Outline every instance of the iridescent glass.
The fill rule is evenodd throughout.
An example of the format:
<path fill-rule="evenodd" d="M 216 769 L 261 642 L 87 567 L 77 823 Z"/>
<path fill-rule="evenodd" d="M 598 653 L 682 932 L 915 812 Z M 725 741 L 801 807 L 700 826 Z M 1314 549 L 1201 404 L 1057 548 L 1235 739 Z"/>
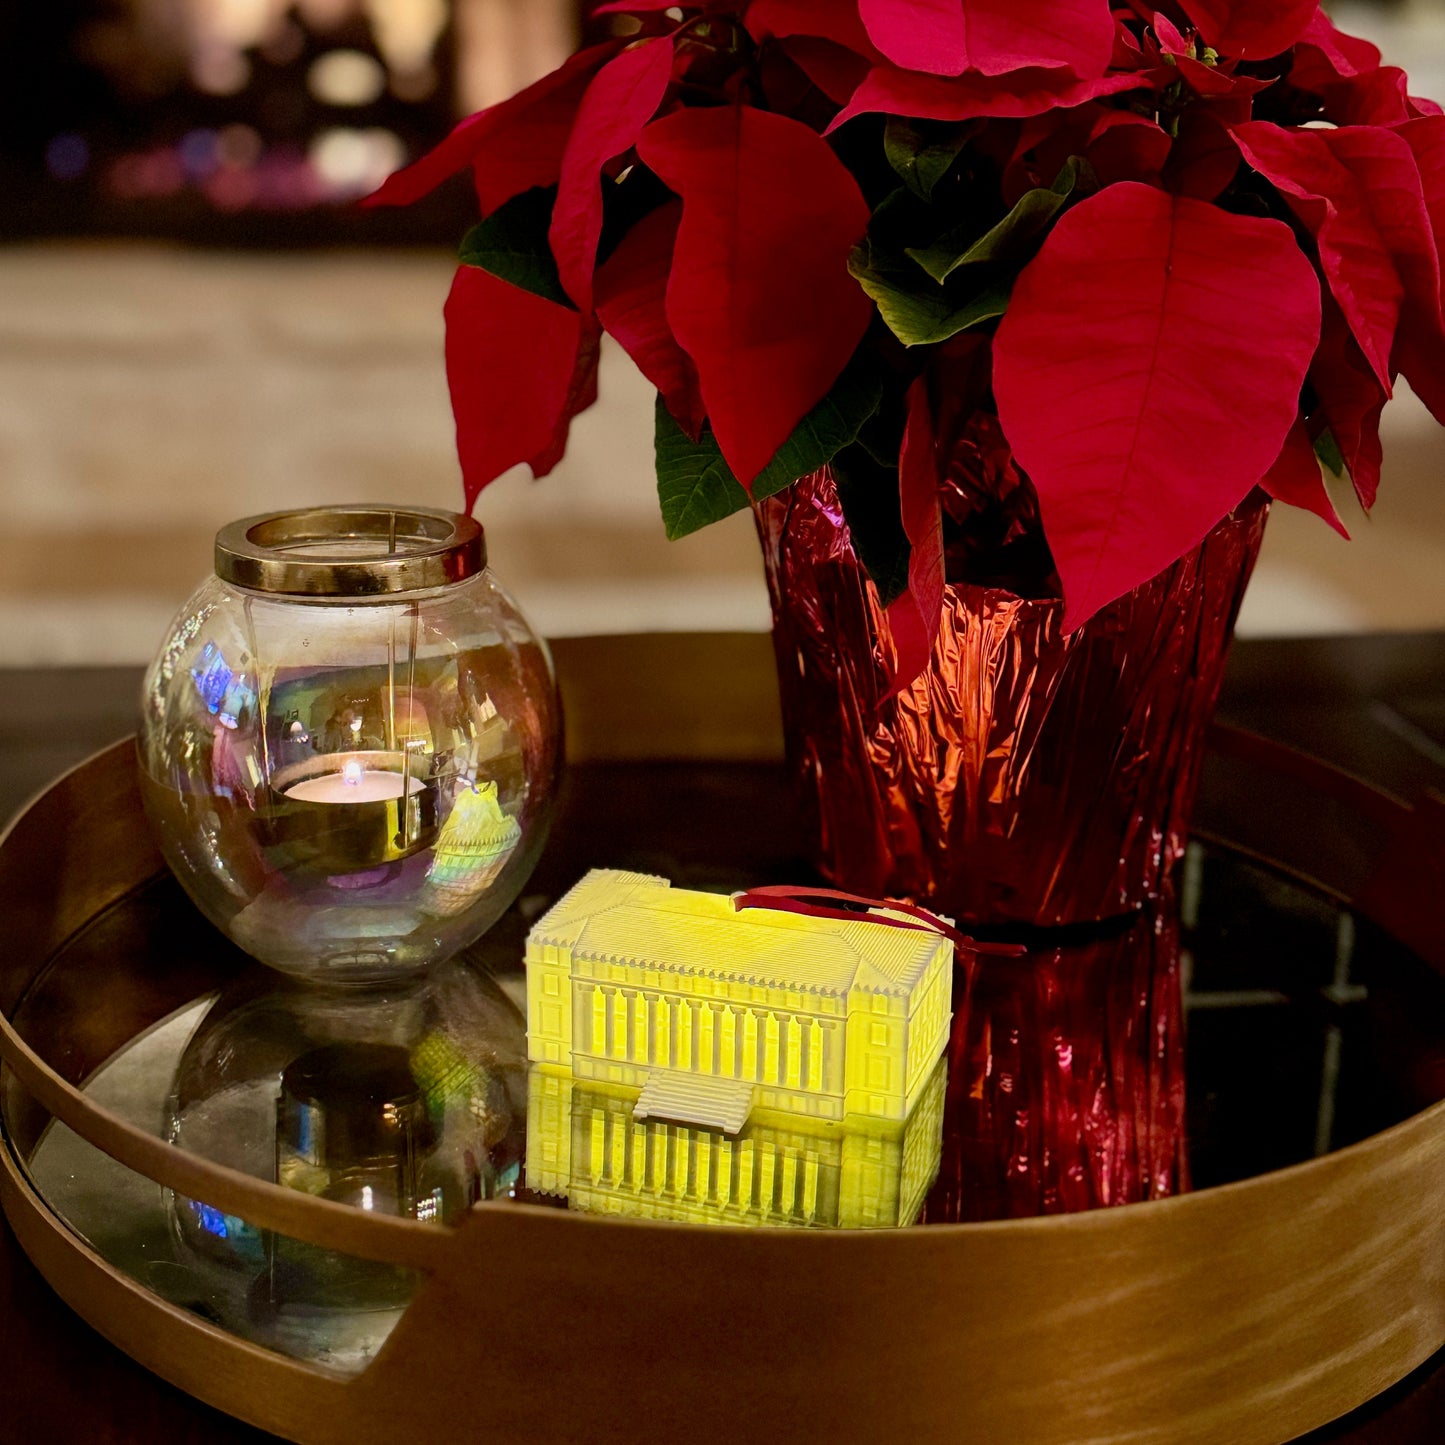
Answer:
<path fill-rule="evenodd" d="M 184 605 L 145 681 L 139 753 L 146 806 L 168 862 L 203 912 L 250 953 L 276 969 L 324 982 L 359 982 L 416 971 L 459 950 L 493 923 L 517 895 L 543 844 L 559 752 L 559 715 L 549 654 L 487 567 L 478 524 L 446 513 L 361 507 L 281 514 L 236 524 L 218 537 L 217 574 Z"/>

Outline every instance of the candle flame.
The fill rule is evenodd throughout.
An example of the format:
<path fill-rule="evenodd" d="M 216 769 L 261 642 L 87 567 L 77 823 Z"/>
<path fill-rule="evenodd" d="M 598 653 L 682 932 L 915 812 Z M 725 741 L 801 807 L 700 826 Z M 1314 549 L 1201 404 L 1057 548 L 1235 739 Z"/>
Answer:
<path fill-rule="evenodd" d="M 345 783 L 352 786 L 359 785 L 362 780 L 364 771 L 363 766 L 360 761 L 354 759 L 346 762 L 342 770 L 342 778 Z"/>

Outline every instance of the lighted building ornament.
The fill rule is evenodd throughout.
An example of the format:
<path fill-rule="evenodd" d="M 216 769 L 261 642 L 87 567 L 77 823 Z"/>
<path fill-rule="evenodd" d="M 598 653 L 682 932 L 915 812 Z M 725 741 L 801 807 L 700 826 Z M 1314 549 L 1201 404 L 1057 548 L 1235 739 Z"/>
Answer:
<path fill-rule="evenodd" d="M 711 1222 L 880 1225 L 912 1222 L 936 1168 L 940 1142 L 944 1047 L 948 1036 L 954 943 L 886 911 L 827 919 L 768 909 L 738 910 L 732 897 L 672 888 L 666 879 L 595 869 L 534 925 L 527 944 L 528 1048 L 532 1076 L 529 1112 L 528 1183 L 543 1193 L 566 1193 L 573 1207 Z"/>

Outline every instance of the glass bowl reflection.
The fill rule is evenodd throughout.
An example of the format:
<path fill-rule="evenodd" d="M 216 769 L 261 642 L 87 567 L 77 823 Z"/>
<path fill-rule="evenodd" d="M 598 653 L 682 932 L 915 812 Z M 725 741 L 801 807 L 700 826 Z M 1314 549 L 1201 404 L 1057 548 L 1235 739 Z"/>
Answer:
<path fill-rule="evenodd" d="M 425 1222 L 456 1223 L 472 1204 L 512 1193 L 520 1171 L 526 1115 L 525 1025 L 520 1013 L 489 977 L 452 961 L 421 977 L 375 988 L 320 991 L 256 972 L 243 977 L 212 1004 L 178 1061 L 166 1108 L 168 1139 L 178 1147 L 266 1181 L 356 1208 Z M 234 1297 L 253 1313 L 265 1316 L 392 1309 L 405 1303 L 415 1283 L 405 1271 L 341 1255 L 263 1231 L 204 1202 L 171 1194 L 169 1208 L 181 1258 L 210 1275 L 217 1299 Z"/>

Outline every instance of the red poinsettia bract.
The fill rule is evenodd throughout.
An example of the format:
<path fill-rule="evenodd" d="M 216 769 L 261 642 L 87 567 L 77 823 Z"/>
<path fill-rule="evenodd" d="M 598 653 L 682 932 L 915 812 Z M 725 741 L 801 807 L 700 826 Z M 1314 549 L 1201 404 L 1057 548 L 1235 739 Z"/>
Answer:
<path fill-rule="evenodd" d="M 897 66 L 947 76 L 971 71 L 986 75 L 999 75 L 1031 67 L 1068 69 L 1080 80 L 1103 74 L 1113 50 L 1114 26 L 1107 7 L 1092 0 L 859 0 L 858 8 L 873 43 Z"/>
<path fill-rule="evenodd" d="M 681 110 L 652 124 L 640 137 L 639 156 L 684 202 L 667 290 L 666 312 L 673 334 L 697 366 L 703 401 L 724 457 L 745 487 L 764 468 L 803 416 L 827 393 L 865 331 L 872 308 L 847 273 L 848 250 L 867 225 L 868 209 L 857 183 L 823 140 L 801 123 L 744 104 Z"/>
<path fill-rule="evenodd" d="M 1305 419 L 1297 416 L 1279 456 L 1259 484 L 1273 499 L 1313 512 L 1348 540 L 1349 534 L 1326 488 L 1320 464 Z"/>
<path fill-rule="evenodd" d="M 422 197 L 459 171 L 472 166 L 479 203 L 485 213 L 530 187 L 550 184 L 557 181 L 566 147 L 574 129 L 579 106 L 594 73 L 619 51 L 620 45 L 606 42 L 578 53 L 557 70 L 502 103 L 464 119 L 440 145 L 417 162 L 393 175 L 369 198 L 368 204 L 406 205 Z"/>
<path fill-rule="evenodd" d="M 1275 56 L 1288 49 L 1299 40 L 1318 11 L 1317 0 L 1278 0 L 1278 4 L 1259 0 L 1180 0 L 1181 8 L 1197 29 L 1205 44 L 1223 54 L 1241 59 L 1260 59 Z"/>
<path fill-rule="evenodd" d="M 571 418 L 595 400 L 598 329 L 593 321 L 473 267 L 459 267 L 445 307 L 447 376 L 457 425 L 458 448 L 470 506 L 481 487 L 470 479 L 495 476 L 523 461 L 540 477 L 561 459 Z M 528 340 L 520 347 L 510 343 L 521 332 Z M 507 417 L 506 425 L 496 425 L 497 417 Z"/>
<path fill-rule="evenodd" d="M 1189 550 L 1256 486 L 1345 530 L 1323 481 L 1322 461 L 1371 505 L 1380 481 L 1380 411 L 1401 375 L 1445 421 L 1445 342 L 1440 253 L 1445 226 L 1445 117 L 1369 44 L 1338 31 L 1313 0 L 697 0 L 612 0 L 594 13 L 631 17 L 615 39 L 586 50 L 517 96 L 461 123 L 432 153 L 388 181 L 375 200 L 400 204 L 469 169 L 482 211 L 447 307 L 447 355 L 467 497 L 521 460 L 541 475 L 562 453 L 570 420 L 594 393 L 598 332 L 608 331 L 658 390 L 658 485 L 669 529 L 678 535 L 831 464 L 854 536 L 887 605 L 900 687 L 927 661 L 946 582 L 999 579 L 1031 596 L 1061 592 L 1070 629 Z"/>
<path fill-rule="evenodd" d="M 1038 488 L 1043 522 L 1064 586 L 1067 629 L 1177 559 L 1245 498 L 1278 456 L 1297 413 L 1300 391 L 1320 336 L 1321 301 L 1317 277 L 1286 224 L 1229 214 L 1213 206 L 1133 182 L 1108 187 L 1068 212 L 1020 279 L 995 341 L 994 383 L 1001 421 L 1019 460 Z M 1272 339 L 1268 350 L 1250 345 L 1262 327 Z"/>
<path fill-rule="evenodd" d="M 649 382 L 657 389 L 668 409 L 695 443 L 707 419 L 696 366 L 673 333 L 666 312 L 667 288 L 682 211 L 681 200 L 673 200 L 644 216 L 627 234 L 596 276 L 597 316 L 603 327 L 625 350 Z"/>
<path fill-rule="evenodd" d="M 636 145 L 643 129 L 661 106 L 672 73 L 673 47 L 664 39 L 647 40 L 621 54 L 597 72 L 584 93 L 560 164 L 558 193 L 547 238 L 564 288 L 581 311 L 592 310 L 593 276 L 603 221 L 602 172 L 607 163 Z"/>

